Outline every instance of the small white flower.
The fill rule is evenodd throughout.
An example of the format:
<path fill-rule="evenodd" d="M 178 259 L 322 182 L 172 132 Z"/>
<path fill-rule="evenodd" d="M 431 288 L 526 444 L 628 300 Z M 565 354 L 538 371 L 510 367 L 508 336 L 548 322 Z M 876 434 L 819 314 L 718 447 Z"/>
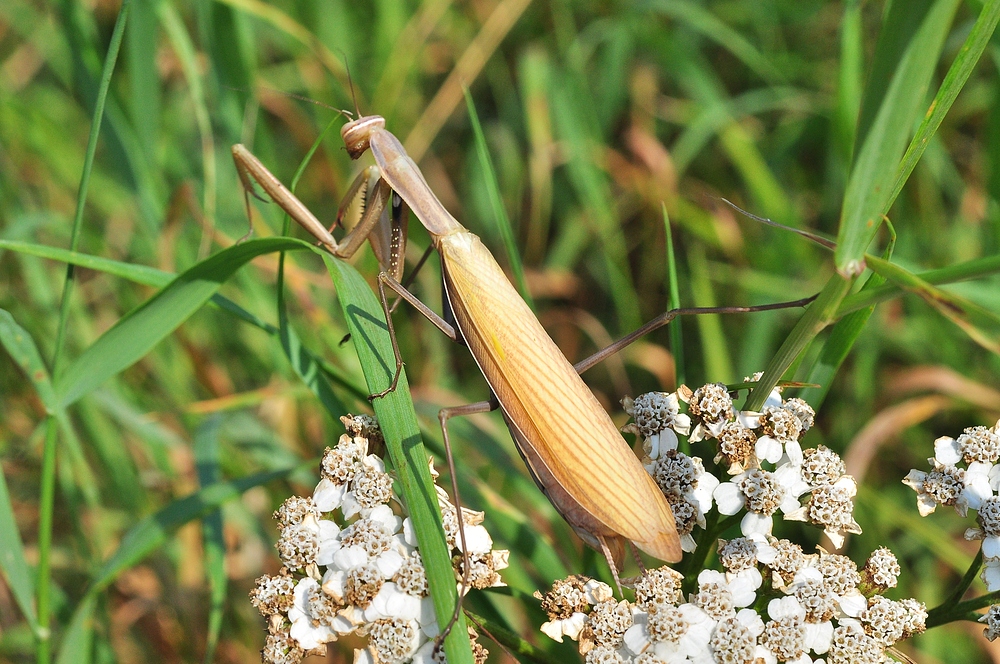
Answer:
<path fill-rule="evenodd" d="M 996 474 L 994 470 L 997 466 L 982 462 L 971 462 L 965 471 L 964 486 L 959 500 L 973 510 L 978 510 L 983 501 L 993 495 L 993 488 L 991 484 L 991 473 Z"/>
<path fill-rule="evenodd" d="M 309 577 L 305 577 L 295 585 L 294 602 L 287 615 L 291 623 L 290 636 L 297 641 L 302 649 L 307 651 L 338 639 L 338 633 L 334 628 L 334 621 L 338 617 L 335 603 L 325 595 L 317 582 Z M 348 631 L 353 630 L 353 626 Z"/>
<path fill-rule="evenodd" d="M 921 516 L 926 516 L 934 511 L 939 504 L 954 506 L 957 512 L 964 517 L 967 511 L 968 504 L 963 495 L 965 484 L 965 471 L 951 464 L 943 464 L 934 458 L 930 458 L 929 462 L 933 467 L 931 471 L 927 472 L 912 469 L 902 482 L 915 490 L 918 494 L 917 503 L 918 511 Z"/>
<path fill-rule="evenodd" d="M 398 618 L 404 620 L 417 620 L 421 617 L 422 605 L 422 599 L 401 591 L 394 582 L 386 582 L 365 610 L 364 615 L 366 621 L 371 622 L 383 618 Z"/>

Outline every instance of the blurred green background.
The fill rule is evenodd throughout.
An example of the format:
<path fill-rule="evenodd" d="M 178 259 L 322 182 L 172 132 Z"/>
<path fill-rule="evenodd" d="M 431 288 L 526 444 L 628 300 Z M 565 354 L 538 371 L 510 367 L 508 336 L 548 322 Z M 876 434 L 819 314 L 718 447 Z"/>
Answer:
<path fill-rule="evenodd" d="M 667 249 L 661 205 L 670 213 L 681 304 L 694 306 L 759 304 L 807 296 L 820 290 L 833 269 L 830 253 L 793 234 L 738 216 L 719 197 L 783 224 L 836 236 L 862 96 L 886 9 L 883 4 L 808 0 L 595 2 L 561 0 L 209 2 L 133 0 L 111 85 L 79 241 L 79 252 L 177 273 L 244 236 L 249 224 L 228 147 L 242 141 L 286 183 L 319 133 L 334 122 L 303 174 L 297 194 L 322 220 L 330 222 L 359 165 L 350 162 L 336 132 L 342 120 L 327 106 L 384 115 L 444 204 L 508 265 L 462 92 L 467 85 L 478 112 L 537 313 L 570 360 L 578 360 L 668 308 Z M 260 257 L 229 280 L 220 293 L 261 319 L 255 327 L 220 307 L 205 307 L 138 362 L 73 405 L 57 463 L 53 546 L 55 653 L 90 581 L 139 521 L 211 482 L 313 461 L 342 431 L 330 411 L 369 412 L 359 368 L 324 267 L 315 256 L 296 251 L 285 264 L 285 290 L 291 325 L 323 367 L 332 395 L 325 408 L 291 368 L 275 335 L 277 255 Z M 968 522 L 945 510 L 920 520 L 912 492 L 899 483 L 910 468 L 926 469 L 934 438 L 1000 417 L 1000 360 L 912 295 L 879 306 L 834 381 L 806 445 L 825 444 L 845 455 L 862 484 L 855 515 L 866 532 L 849 540 L 848 553 L 860 563 L 880 544 L 892 547 L 904 569 L 895 597 L 913 596 L 935 607 L 964 572 L 979 546 L 961 539 Z M 172 524 L 149 553 L 123 564 L 96 599 L 90 644 L 62 655 L 106 661 L 200 661 L 217 638 L 216 661 L 253 661 L 264 639 L 263 621 L 245 598 L 257 575 L 278 568 L 271 511 L 289 494 L 310 492 L 315 471 L 300 469 L 224 505 L 221 518 Z M 0 239 L 67 248 L 101 70 L 120 6 L 117 2 L 0 2 Z M 916 272 L 994 254 L 1000 246 L 1000 106 L 997 102 L 1000 48 L 993 40 L 889 214 L 899 234 L 893 261 Z M 484 510 L 498 546 L 513 550 L 508 581 L 516 596 L 479 596 L 473 607 L 567 661 L 577 656 L 536 632 L 543 616 L 527 595 L 568 573 L 605 574 L 600 556 L 583 548 L 528 478 L 498 415 L 454 423 L 464 501 Z M 685 383 L 733 382 L 764 368 L 799 315 L 795 311 L 684 320 L 682 351 L 673 356 L 663 329 L 585 375 L 588 382 L 622 425 L 621 397 Z M 45 407 L 28 379 L 7 354 L 0 354 L 0 450 L 13 512 L 29 564 L 37 562 Z M 428 445 L 438 450 L 437 409 L 486 398 L 488 391 L 469 355 L 404 306 L 394 319 Z M 54 353 L 66 264 L 0 248 L 0 304 L 30 336 L 47 363 Z M 84 267 L 69 302 L 65 357 L 72 359 L 156 289 Z M 941 627 L 907 645 L 919 662 L 1000 661 L 975 625 Z M 27 661 L 35 653 L 31 633 L 9 586 L 0 585 L 0 660 Z M 983 6 L 960 3 L 931 83 L 932 96 Z M 995 312 L 1000 311 L 1000 281 L 992 277 L 949 289 Z M 436 311 L 442 306 L 435 256 L 413 286 Z M 253 205 L 256 237 L 281 232 L 276 206 Z M 410 266 L 429 243 L 425 231 L 411 224 Z M 812 547 L 820 533 L 797 527 L 776 532 Z M 378 268 L 367 247 L 353 263 L 372 281 Z M 332 644 L 330 661 L 350 656 L 351 645 Z"/>

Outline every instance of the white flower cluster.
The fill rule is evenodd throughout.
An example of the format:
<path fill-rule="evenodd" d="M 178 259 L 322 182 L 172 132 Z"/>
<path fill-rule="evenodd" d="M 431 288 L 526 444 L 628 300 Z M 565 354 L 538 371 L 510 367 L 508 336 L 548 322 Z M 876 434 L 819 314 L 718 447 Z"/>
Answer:
<path fill-rule="evenodd" d="M 806 521 L 822 527 L 836 547 L 842 547 L 846 534 L 862 532 L 853 515 L 853 499 L 857 489 L 855 478 L 847 474 L 841 457 L 824 446 L 803 450 L 799 441 L 814 423 L 814 412 L 806 402 L 798 398 L 782 399 L 779 389 L 772 391 L 761 412 L 734 410 L 732 397 L 724 384 L 713 383 L 693 391 L 682 385 L 675 393 L 649 393 L 621 402 L 634 421 L 622 429 L 643 438 L 644 465 L 666 496 L 674 514 L 684 552 L 694 551 L 697 545 L 692 534 L 695 526 L 706 527 L 705 515 L 715 504 L 722 515 L 735 515 L 745 510 L 740 526 L 744 536 L 771 535 L 774 515 L 780 510 L 786 520 Z M 716 443 L 712 464 L 725 470 L 726 482 L 706 470 L 703 458 L 678 451 L 679 433 L 692 444 L 714 438 Z M 687 403 L 687 413 L 680 413 L 680 403 Z"/>
<path fill-rule="evenodd" d="M 440 631 L 428 592 L 426 575 L 410 519 L 398 516 L 389 503 L 401 503 L 392 490 L 392 477 L 385 470 L 382 459 L 369 453 L 369 446 L 381 445 L 381 434 L 373 418 L 363 416 L 341 418 L 349 433 L 342 436 L 335 448 L 327 448 L 321 464 L 321 479 L 311 497 L 290 497 L 275 514 L 281 534 L 276 546 L 283 564 L 279 574 L 261 576 L 249 598 L 268 620 L 268 634 L 261 661 L 276 664 L 296 664 L 307 654 L 325 652 L 325 645 L 351 633 L 368 637 L 368 648 L 355 650 L 354 664 L 393 664 L 410 661 L 430 664 L 435 661 L 434 638 Z M 484 514 L 463 509 L 463 522 L 471 565 L 469 586 L 479 588 L 504 585 L 497 571 L 507 567 L 508 551 L 492 549 L 492 540 L 482 524 Z M 456 579 L 461 579 L 463 567 L 455 507 L 441 488 L 437 491 L 456 568 Z M 486 651 L 480 644 L 474 644 L 477 661 L 485 661 Z M 334 520 L 334 511 L 341 512 L 341 524 Z"/>
<path fill-rule="evenodd" d="M 1000 467 L 1000 420 L 991 428 L 980 426 L 966 428 L 958 438 L 940 437 L 934 441 L 935 456 L 928 459 L 931 471 L 911 470 L 902 482 L 917 491 L 917 508 L 922 517 L 934 512 L 938 505 L 952 506 L 964 518 L 970 509 L 975 512 L 978 527 L 966 529 L 965 536 L 966 540 L 981 540 L 983 560 L 981 577 L 989 592 L 1000 590 Z M 1000 607 L 995 606 L 980 620 L 988 625 L 985 634 L 992 642 L 1000 633 Z"/>
<path fill-rule="evenodd" d="M 849 558 L 823 551 L 807 556 L 797 544 L 758 535 L 720 542 L 719 555 L 726 572 L 704 570 L 697 576 L 697 588 L 684 602 L 681 574 L 668 567 L 648 571 L 634 583 L 635 601 L 616 600 L 608 585 L 577 575 L 556 582 L 546 595 L 536 594 L 549 618 L 541 631 L 560 642 L 566 637 L 577 641 L 587 664 L 712 664 L 732 662 L 811 664 L 874 664 L 886 661 L 886 650 L 902 639 L 923 631 L 927 613 L 923 604 L 909 598 L 897 602 L 878 594 L 895 585 L 900 568 L 888 549 L 878 549 L 861 572 Z"/>

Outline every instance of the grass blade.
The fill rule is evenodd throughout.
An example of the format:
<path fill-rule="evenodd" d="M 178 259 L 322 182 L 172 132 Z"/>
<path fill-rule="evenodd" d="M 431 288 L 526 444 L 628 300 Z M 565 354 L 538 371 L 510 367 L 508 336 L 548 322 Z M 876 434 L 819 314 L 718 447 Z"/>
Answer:
<path fill-rule="evenodd" d="M 1000 20 L 1000 0 L 987 0 L 977 20 L 958 53 L 938 91 L 927 113 L 910 143 L 900 165 L 896 180 L 883 211 L 887 213 L 921 156 L 963 87 L 990 40 Z"/>
<path fill-rule="evenodd" d="M 440 512 L 428 465 L 428 454 L 423 444 L 405 373 L 401 372 L 396 390 L 372 402 L 414 526 L 422 558 L 426 568 L 429 588 L 440 627 L 450 620 L 457 599 L 456 582 L 450 555 L 445 541 Z M 345 262 L 327 255 L 323 255 L 332 278 L 371 394 L 389 388 L 395 371 L 395 360 L 382 306 L 360 274 Z M 444 647 L 448 662 L 472 663 L 472 656 L 464 616 L 459 620 L 445 640 Z"/>
<path fill-rule="evenodd" d="M 860 147 L 855 150 L 855 160 L 845 192 L 835 258 L 837 270 L 843 275 L 856 276 L 862 270 L 864 253 L 878 228 L 899 171 L 900 159 L 941 52 L 959 0 L 915 0 L 907 3 L 892 3 L 886 18 L 875 56 L 875 67 L 870 78 L 863 103 L 857 137 Z"/>
<path fill-rule="evenodd" d="M 35 591 L 32 572 L 25 557 L 23 544 L 15 517 L 4 475 L 0 472 L 0 569 L 22 613 L 27 619 L 33 631 L 37 630 L 38 624 L 33 599 Z"/>
<path fill-rule="evenodd" d="M 1000 315 L 986 309 L 961 297 L 938 288 L 922 280 L 912 273 L 886 260 L 869 258 L 868 265 L 874 271 L 907 291 L 917 294 L 940 313 L 957 325 L 974 341 L 993 353 L 1000 354 Z"/>
<path fill-rule="evenodd" d="M 291 238 L 264 238 L 246 242 L 226 249 L 193 266 L 177 277 L 166 287 L 141 306 L 130 312 L 85 350 L 57 381 L 56 388 L 59 405 L 63 407 L 72 403 L 138 360 L 207 302 L 232 274 L 250 260 L 260 255 L 282 250 L 313 249 L 307 242 Z"/>
<path fill-rule="evenodd" d="M 227 587 L 227 577 L 225 567 L 225 556 L 226 548 L 223 536 L 223 518 L 221 510 L 216 509 L 202 518 L 202 530 L 204 546 L 205 567 L 210 589 L 210 601 L 204 662 L 208 664 L 214 660 L 214 655 L 221 630 Z M 205 489 L 223 480 L 220 469 L 220 451 L 218 437 L 221 418 L 216 415 L 207 419 L 194 434 L 193 449 L 197 469 L 199 486 Z"/>
<path fill-rule="evenodd" d="M 494 221 L 500 232 L 514 279 L 522 297 L 533 310 L 534 306 L 525 278 L 520 253 L 517 248 L 510 220 L 503 203 L 495 171 L 485 138 L 474 103 L 467 87 L 463 87 L 465 98 L 474 135 L 476 150 L 484 176 L 484 182 L 494 215 Z"/>
<path fill-rule="evenodd" d="M 53 414 L 58 411 L 58 400 L 50 378 L 48 370 L 30 334 L 16 322 L 11 314 L 4 309 L 0 309 L 0 342 L 32 383 L 39 398 L 49 413 Z"/>

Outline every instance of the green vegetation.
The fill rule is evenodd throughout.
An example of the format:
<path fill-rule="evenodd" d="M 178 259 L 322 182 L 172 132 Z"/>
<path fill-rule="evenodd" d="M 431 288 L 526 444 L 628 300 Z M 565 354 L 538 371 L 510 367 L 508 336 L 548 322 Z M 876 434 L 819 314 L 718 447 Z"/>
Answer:
<path fill-rule="evenodd" d="M 277 569 L 271 513 L 287 496 L 312 491 L 319 454 L 342 433 L 339 414 L 370 412 L 371 368 L 387 359 L 356 353 L 360 329 L 343 315 L 350 304 L 379 317 L 377 302 L 357 287 L 359 277 L 374 285 L 378 266 L 367 247 L 351 263 L 323 262 L 273 205 L 252 204 L 254 239 L 235 244 L 248 231 L 244 196 L 228 153 L 231 143 L 245 143 L 328 223 L 356 172 L 334 130 L 342 122 L 332 107 L 383 115 L 445 205 L 488 245 L 529 293 L 540 319 L 572 361 L 579 360 L 672 306 L 751 305 L 821 295 L 808 309 L 690 319 L 656 332 L 585 376 L 620 424 L 622 396 L 765 373 L 748 403 L 758 406 L 779 379 L 809 383 L 797 392 L 820 413 L 808 440 L 841 452 L 861 484 L 855 513 L 865 532 L 848 540 L 847 554 L 859 561 L 878 546 L 890 546 L 904 567 L 897 593 L 937 606 L 958 586 L 979 548 L 961 537 L 969 524 L 947 509 L 921 520 L 902 478 L 933 454 L 933 439 L 1000 416 L 1000 47 L 992 40 L 1000 1 L 914 0 L 892 3 L 642 1 L 301 2 L 126 0 L 122 3 L 0 1 L 0 344 L 0 579 L 0 661 L 253 661 L 264 639 L 263 621 L 245 597 L 257 575 Z M 467 607 L 496 634 L 528 639 L 553 662 L 577 655 L 537 633 L 544 617 L 531 593 L 572 572 L 611 579 L 601 555 L 583 546 L 529 478 L 498 413 L 451 424 L 463 504 L 485 510 L 497 548 L 510 548 L 509 591 L 473 593 Z M 426 448 L 440 455 L 439 408 L 484 399 L 489 393 L 469 354 L 404 305 L 394 318 L 410 388 L 378 414 L 411 441 L 418 423 Z M 953 622 L 906 644 L 918 661 L 987 662 L 980 626 Z M 776 222 L 837 240 L 836 251 L 738 214 L 719 198 Z M 412 286 L 433 309 L 441 311 L 440 275 L 433 257 Z M 411 222 L 410 267 L 429 244 L 425 230 Z M 783 534 L 811 548 L 821 533 L 805 527 Z M 399 481 L 408 496 L 426 480 L 424 467 Z M 391 450 L 395 464 L 415 450 Z M 457 637 L 447 651 L 459 662 Z"/>

